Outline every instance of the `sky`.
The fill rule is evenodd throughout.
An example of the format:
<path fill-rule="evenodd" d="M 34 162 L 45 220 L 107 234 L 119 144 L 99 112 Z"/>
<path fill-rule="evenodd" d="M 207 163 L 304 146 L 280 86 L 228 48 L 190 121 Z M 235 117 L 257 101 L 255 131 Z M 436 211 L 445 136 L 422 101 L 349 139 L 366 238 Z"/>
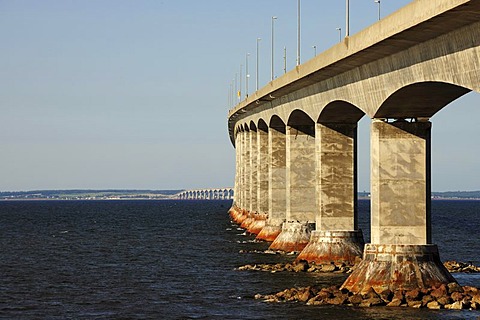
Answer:
<path fill-rule="evenodd" d="M 183 189 L 233 186 L 235 169 L 235 152 L 228 135 L 227 125 L 230 85 L 242 66 L 243 76 L 248 52 L 250 93 L 255 86 L 255 64 L 257 37 L 262 39 L 259 43 L 259 83 L 261 88 L 270 78 L 271 17 L 275 15 L 275 77 L 283 74 L 283 48 L 287 47 L 287 70 L 295 66 L 297 31 L 297 0 L 203 0 L 82 0 L 0 0 L 0 151 L 0 191 L 12 191 L 50 189 Z M 479 157 L 480 97 L 479 93 L 470 93 L 446 107 L 432 118 L 432 191 L 480 190 L 480 171 L 477 166 Z M 301 61 L 306 61 L 337 43 L 345 29 L 345 1 L 327 1 L 301 0 Z M 372 0 L 352 0 L 350 6 L 350 35 L 354 34 L 378 20 L 378 5 Z M 369 120 L 365 117 L 359 122 L 358 191 L 369 190 Z M 380 10 L 382 18 L 410 2 L 405 0 L 382 0 Z"/>

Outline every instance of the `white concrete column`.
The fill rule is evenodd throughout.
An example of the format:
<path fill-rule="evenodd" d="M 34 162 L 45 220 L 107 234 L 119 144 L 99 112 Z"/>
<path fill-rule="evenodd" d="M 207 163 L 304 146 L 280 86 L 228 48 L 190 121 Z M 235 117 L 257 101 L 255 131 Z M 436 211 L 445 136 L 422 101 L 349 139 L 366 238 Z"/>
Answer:
<path fill-rule="evenodd" d="M 260 213 L 267 213 L 269 209 L 269 160 L 268 162 L 269 155 L 268 132 L 258 129 L 257 136 L 258 140 L 257 141 L 257 168 L 258 166 L 257 175 L 257 208 L 256 210 Z"/>
<path fill-rule="evenodd" d="M 268 134 L 269 143 L 268 144 L 269 152 L 268 150 L 269 182 L 268 211 L 269 215 L 268 223 L 280 226 L 286 218 L 286 137 L 285 132 L 278 131 L 274 128 L 270 128 Z"/>
<path fill-rule="evenodd" d="M 249 212 L 256 212 L 258 209 L 258 160 L 258 138 L 257 136 L 258 134 L 256 129 L 251 129 L 249 133 L 250 145 L 250 190 L 250 201 Z"/>
<path fill-rule="evenodd" d="M 356 142 L 357 128 L 356 124 L 324 124 L 316 123 L 317 196 L 318 206 L 316 217 L 316 230 L 326 231 L 330 230 L 341 231 L 339 230 L 350 231 L 357 229 L 357 201 Z"/>
<path fill-rule="evenodd" d="M 431 201 L 430 176 L 430 135 L 431 125 L 430 121 L 420 122 L 412 122 L 400 121 L 389 123 L 376 119 L 372 121 L 371 132 L 371 243 L 378 244 L 423 245 L 431 243 L 430 230 L 430 205 Z"/>
<path fill-rule="evenodd" d="M 298 221 L 304 223 L 315 223 L 316 199 L 315 158 L 315 141 L 314 126 L 306 126 L 299 128 L 287 126 L 286 139 L 286 149 L 287 171 L 286 169 L 287 209 L 286 218 L 287 222 L 292 221 Z"/>

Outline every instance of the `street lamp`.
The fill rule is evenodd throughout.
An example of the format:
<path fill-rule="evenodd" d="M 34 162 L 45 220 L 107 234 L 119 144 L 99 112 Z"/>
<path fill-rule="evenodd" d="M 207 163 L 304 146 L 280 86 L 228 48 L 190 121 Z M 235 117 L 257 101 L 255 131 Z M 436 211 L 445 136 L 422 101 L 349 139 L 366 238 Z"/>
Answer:
<path fill-rule="evenodd" d="M 261 38 L 257 38 L 256 47 L 256 91 L 258 91 L 259 87 L 259 43 L 261 40 Z"/>
<path fill-rule="evenodd" d="M 286 73 L 287 69 L 287 50 L 285 45 L 284 48 L 284 53 L 283 57 L 284 63 L 284 73 Z"/>
<path fill-rule="evenodd" d="M 379 0 L 373 0 L 375 1 L 373 2 L 378 4 L 378 20 L 382 19 L 381 18 L 381 10 L 380 5 L 381 1 Z"/>
<path fill-rule="evenodd" d="M 297 27 L 297 66 L 300 65 L 300 28 L 300 0 L 298 0 L 298 8 L 297 12 L 298 16 L 297 21 L 298 26 Z"/>
<path fill-rule="evenodd" d="M 277 18 L 276 16 L 272 16 L 272 25 L 271 29 L 272 33 L 271 46 L 271 81 L 273 81 L 274 77 L 274 22 Z"/>
<path fill-rule="evenodd" d="M 316 55 L 316 47 L 317 49 L 316 45 L 313 45 L 312 47 L 314 50 L 314 58 Z"/>
<path fill-rule="evenodd" d="M 346 0 L 346 25 L 345 34 L 346 32 L 345 36 L 348 37 L 349 35 L 349 10 L 350 12 L 349 7 L 349 0 Z"/>
<path fill-rule="evenodd" d="M 339 27 L 335 29 L 339 31 L 339 42 L 343 41 L 342 40 L 342 36 L 341 29 L 340 27 Z"/>
<path fill-rule="evenodd" d="M 249 93 L 249 77 L 250 77 L 248 69 L 248 59 L 250 55 L 250 53 L 247 53 L 246 56 L 246 74 L 245 76 L 246 86 L 245 88 L 246 92 L 245 96 L 248 97 Z"/>

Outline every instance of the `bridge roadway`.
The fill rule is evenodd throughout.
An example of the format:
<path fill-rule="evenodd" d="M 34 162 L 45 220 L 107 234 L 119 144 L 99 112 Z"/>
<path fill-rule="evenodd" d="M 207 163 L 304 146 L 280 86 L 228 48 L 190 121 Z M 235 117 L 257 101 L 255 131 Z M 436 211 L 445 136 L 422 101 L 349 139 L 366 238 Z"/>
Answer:
<path fill-rule="evenodd" d="M 471 91 L 480 92 L 480 0 L 416 0 L 362 31 L 350 37 L 295 69 L 272 81 L 230 110 L 228 118 L 229 135 L 236 151 L 235 198 L 229 214 L 259 238 L 272 242 L 270 249 L 301 252 L 298 258 L 321 263 L 337 262 L 354 263 L 356 256 L 363 256 L 362 262 L 342 286 L 354 292 L 363 292 L 371 288 L 420 288 L 455 281 L 441 264 L 437 247 L 431 241 L 430 205 L 431 179 L 430 161 L 431 117 L 454 100 Z M 371 243 L 364 245 L 363 236 L 357 225 L 357 123 L 364 116 L 371 118 Z"/>
<path fill-rule="evenodd" d="M 234 193 L 234 189 L 230 187 L 225 188 L 203 189 L 184 190 L 174 196 L 178 199 L 187 200 L 229 200 L 233 199 Z"/>

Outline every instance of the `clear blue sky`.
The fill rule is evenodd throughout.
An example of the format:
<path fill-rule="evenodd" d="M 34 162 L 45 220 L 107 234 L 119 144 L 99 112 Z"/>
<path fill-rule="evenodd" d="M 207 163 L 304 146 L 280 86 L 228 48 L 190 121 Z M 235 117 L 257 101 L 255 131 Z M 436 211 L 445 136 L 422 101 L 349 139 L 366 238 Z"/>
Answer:
<path fill-rule="evenodd" d="M 287 46 L 288 70 L 294 66 L 296 53 L 296 0 L 195 1 L 191 0 L 86 0 L 82 1 L 66 0 L 0 0 L 0 149 L 0 190 L 96 188 L 174 189 L 231 186 L 234 179 L 234 149 L 230 143 L 227 130 L 228 93 L 230 83 L 244 62 L 246 53 L 250 52 L 251 75 L 250 88 L 254 88 L 255 79 L 253 74 L 256 38 L 260 36 L 260 85 L 267 83 L 270 72 L 270 48 L 271 16 L 278 16 L 275 26 L 276 42 L 276 74 L 281 75 L 283 47 Z M 432 165 L 432 187 L 433 191 L 454 190 L 480 190 L 479 156 L 480 98 L 478 93 L 471 93 L 446 108 L 433 118 Z M 319 53 L 335 44 L 339 37 L 337 27 L 344 29 L 345 1 L 324 1 L 302 0 L 302 62 L 313 57 L 315 44 Z M 351 1 L 351 35 L 376 21 L 378 12 L 374 1 Z M 364 118 L 359 125 L 359 190 L 369 190 L 368 130 L 369 120 Z M 389 14 L 409 2 L 405 0 L 382 0 L 381 16 Z"/>

